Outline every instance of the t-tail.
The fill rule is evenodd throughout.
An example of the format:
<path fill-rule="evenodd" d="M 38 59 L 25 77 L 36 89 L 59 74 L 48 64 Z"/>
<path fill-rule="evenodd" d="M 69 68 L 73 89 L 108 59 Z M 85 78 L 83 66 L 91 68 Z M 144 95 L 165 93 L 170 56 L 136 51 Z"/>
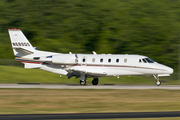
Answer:
<path fill-rule="evenodd" d="M 22 57 L 27 55 L 32 54 L 36 51 L 28 40 L 22 32 L 21 30 L 16 28 L 11 28 L 13 29 L 8 29 L 9 34 L 13 50 L 15 57 Z"/>
<path fill-rule="evenodd" d="M 26 57 L 29 56 L 33 56 L 36 51 L 35 49 L 28 40 L 25 36 L 20 29 L 14 28 L 10 28 L 12 29 L 8 29 L 9 34 L 11 42 L 12 47 L 16 60 L 24 64 L 25 66 L 25 68 L 38 68 L 42 65 L 38 62 L 34 63 L 31 58 L 32 57 Z"/>

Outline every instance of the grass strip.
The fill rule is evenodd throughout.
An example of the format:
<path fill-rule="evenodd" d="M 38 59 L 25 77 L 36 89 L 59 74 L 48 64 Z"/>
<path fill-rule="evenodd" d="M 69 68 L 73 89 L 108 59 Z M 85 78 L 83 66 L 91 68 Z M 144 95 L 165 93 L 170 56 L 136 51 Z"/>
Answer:
<path fill-rule="evenodd" d="M 0 114 L 20 114 L 27 113 L 25 114 L 58 113 L 84 113 L 107 112 L 144 112 L 165 111 L 180 111 L 180 91 L 178 90 L 59 90 L 49 89 L 51 90 L 43 89 L 0 89 Z"/>

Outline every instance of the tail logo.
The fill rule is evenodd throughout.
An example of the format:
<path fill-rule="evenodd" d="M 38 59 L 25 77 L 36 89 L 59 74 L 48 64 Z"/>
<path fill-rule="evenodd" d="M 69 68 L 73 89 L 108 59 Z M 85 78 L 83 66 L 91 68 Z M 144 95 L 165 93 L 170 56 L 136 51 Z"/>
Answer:
<path fill-rule="evenodd" d="M 28 43 L 24 43 L 20 42 L 22 43 L 18 42 L 12 43 L 13 46 L 30 46 L 30 44 Z"/>

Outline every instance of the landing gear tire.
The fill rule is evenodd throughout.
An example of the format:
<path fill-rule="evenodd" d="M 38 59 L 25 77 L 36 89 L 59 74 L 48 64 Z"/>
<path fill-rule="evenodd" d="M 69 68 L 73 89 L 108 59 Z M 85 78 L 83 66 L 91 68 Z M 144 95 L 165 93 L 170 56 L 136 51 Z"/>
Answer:
<path fill-rule="evenodd" d="M 160 86 L 161 84 L 160 80 L 159 82 L 158 80 L 156 83 L 157 86 Z"/>
<path fill-rule="evenodd" d="M 156 80 L 156 85 L 159 86 L 161 85 L 161 82 L 160 82 L 158 74 L 156 74 L 152 76 L 154 76 L 154 77 L 157 81 Z"/>
<path fill-rule="evenodd" d="M 80 80 L 80 85 L 86 85 L 86 80 Z"/>
<path fill-rule="evenodd" d="M 92 81 L 93 86 L 94 85 L 97 85 L 99 81 L 99 79 L 98 78 L 94 78 Z"/>

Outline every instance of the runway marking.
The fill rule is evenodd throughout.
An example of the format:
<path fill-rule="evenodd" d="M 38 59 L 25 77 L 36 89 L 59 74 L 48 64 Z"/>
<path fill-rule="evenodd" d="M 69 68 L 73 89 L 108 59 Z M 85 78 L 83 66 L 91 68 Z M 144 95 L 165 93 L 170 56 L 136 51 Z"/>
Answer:
<path fill-rule="evenodd" d="M 176 90 L 180 90 L 180 85 L 163 85 L 159 86 L 153 85 L 96 85 L 98 86 L 88 85 L 84 86 L 78 85 L 74 84 L 76 85 L 72 85 L 68 84 L 70 85 L 53 84 L 38 84 L 40 83 L 33 84 L 35 83 L 31 84 L 27 84 L 23 83 L 24 84 L 20 83 L 22 84 L 0 84 L 0 88 L 23 88 L 21 89 L 29 88 L 33 88 L 31 89 L 35 88 L 50 89 L 161 89 Z"/>
<path fill-rule="evenodd" d="M 121 118 L 150 118 L 167 117 L 180 117 L 180 111 L 170 111 L 168 112 L 133 112 L 115 113 L 79 113 L 61 114 L 16 114 L 0 115 L 0 119 L 3 120 L 22 120 L 27 119 L 25 120 L 46 119 L 104 119 Z"/>

